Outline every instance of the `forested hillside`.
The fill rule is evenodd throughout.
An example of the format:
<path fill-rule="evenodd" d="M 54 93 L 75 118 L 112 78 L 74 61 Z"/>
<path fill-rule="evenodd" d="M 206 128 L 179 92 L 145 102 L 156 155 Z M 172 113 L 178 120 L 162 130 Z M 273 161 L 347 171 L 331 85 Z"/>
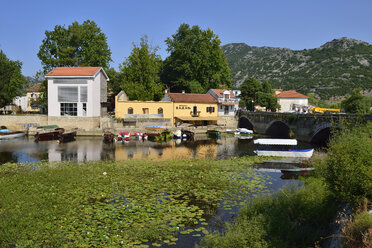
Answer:
<path fill-rule="evenodd" d="M 363 89 L 365 94 L 372 94 L 372 45 L 365 42 L 347 38 L 339 38 L 326 43 L 320 47 L 315 49 L 293 50 L 285 48 L 261 47 L 249 46 L 243 43 L 233 43 L 225 45 L 222 48 L 227 60 L 232 73 L 233 83 L 238 88 L 244 80 L 251 77 L 260 80 L 267 80 L 272 84 L 274 88 L 281 88 L 285 90 L 294 89 L 302 93 L 314 92 L 322 98 L 327 99 L 337 96 L 342 96 L 351 93 L 352 89 L 359 87 Z"/>

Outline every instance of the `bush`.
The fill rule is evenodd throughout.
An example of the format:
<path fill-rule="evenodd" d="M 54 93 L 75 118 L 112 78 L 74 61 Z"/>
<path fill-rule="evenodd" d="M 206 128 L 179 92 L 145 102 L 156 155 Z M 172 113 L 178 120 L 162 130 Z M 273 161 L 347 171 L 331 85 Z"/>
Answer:
<path fill-rule="evenodd" d="M 362 127 L 363 128 L 348 129 L 344 129 L 334 136 L 330 143 L 328 155 L 324 161 L 320 163 L 320 175 L 324 177 L 330 188 L 337 195 L 340 200 L 348 203 L 353 206 L 357 205 L 366 198 L 370 200 L 372 199 L 372 140 L 369 134 L 368 128 Z"/>

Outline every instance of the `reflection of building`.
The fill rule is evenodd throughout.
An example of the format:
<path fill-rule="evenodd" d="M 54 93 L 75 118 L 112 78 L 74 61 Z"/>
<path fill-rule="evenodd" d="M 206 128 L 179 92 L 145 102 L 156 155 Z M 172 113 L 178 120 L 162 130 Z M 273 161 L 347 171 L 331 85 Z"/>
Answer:
<path fill-rule="evenodd" d="M 238 110 L 239 104 L 239 99 L 238 95 L 240 95 L 239 91 L 235 91 L 219 89 L 211 89 L 206 93 L 212 95 L 218 102 L 218 116 L 235 116 L 235 112 Z"/>
<path fill-rule="evenodd" d="M 100 67 L 57 67 L 46 75 L 48 82 L 48 116 L 69 116 L 92 117 L 97 117 L 106 115 L 107 111 L 106 107 L 107 101 L 107 82 L 109 79 L 104 70 Z"/>
<path fill-rule="evenodd" d="M 48 157 L 49 161 L 92 161 L 101 160 L 102 146 L 102 142 L 93 142 L 88 138 L 85 140 L 81 139 L 77 142 L 73 142 L 64 144 L 50 143 L 48 145 Z"/>
<path fill-rule="evenodd" d="M 197 125 L 201 125 L 216 124 L 218 119 L 217 112 L 217 100 L 208 94 L 197 94 L 175 93 L 166 93 L 161 101 L 130 101 L 123 91 L 116 96 L 115 105 L 115 116 L 118 118 L 124 118 L 124 123 L 137 123 L 140 121 L 144 122 L 148 119 L 149 124 L 156 124 L 167 123 L 172 126 L 178 123 L 191 123 Z"/>
<path fill-rule="evenodd" d="M 280 106 L 280 112 L 303 112 L 303 109 L 307 109 L 308 107 L 308 97 L 299 93 L 294 90 L 289 90 L 291 91 L 284 91 L 276 95 L 278 102 Z"/>

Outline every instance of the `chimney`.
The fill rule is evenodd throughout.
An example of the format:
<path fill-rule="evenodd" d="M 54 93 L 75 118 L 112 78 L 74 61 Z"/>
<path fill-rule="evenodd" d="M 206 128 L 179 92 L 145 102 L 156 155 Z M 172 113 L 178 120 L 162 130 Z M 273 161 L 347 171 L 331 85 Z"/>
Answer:
<path fill-rule="evenodd" d="M 182 90 L 182 94 L 185 94 L 185 90 Z"/>

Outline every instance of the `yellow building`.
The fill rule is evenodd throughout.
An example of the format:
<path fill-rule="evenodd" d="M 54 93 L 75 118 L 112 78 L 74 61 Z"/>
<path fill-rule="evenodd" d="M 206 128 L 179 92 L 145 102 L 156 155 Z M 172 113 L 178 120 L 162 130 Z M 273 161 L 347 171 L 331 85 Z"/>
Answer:
<path fill-rule="evenodd" d="M 196 94 L 174 93 L 166 93 L 161 101 L 131 101 L 122 90 L 115 98 L 115 117 L 124 119 L 124 123 L 136 123 L 131 126 L 138 126 L 138 122 L 140 119 L 142 123 L 148 120 L 149 124 L 161 124 L 166 125 L 167 122 L 172 126 L 183 123 L 190 123 L 196 125 L 203 125 L 216 124 L 218 119 L 217 108 L 217 100 L 208 94 Z"/>
<path fill-rule="evenodd" d="M 42 83 L 37 83 L 26 90 L 27 108 L 27 112 L 40 112 L 41 110 L 40 106 L 41 104 L 40 100 L 41 96 L 42 93 L 40 88 L 41 88 Z"/>

